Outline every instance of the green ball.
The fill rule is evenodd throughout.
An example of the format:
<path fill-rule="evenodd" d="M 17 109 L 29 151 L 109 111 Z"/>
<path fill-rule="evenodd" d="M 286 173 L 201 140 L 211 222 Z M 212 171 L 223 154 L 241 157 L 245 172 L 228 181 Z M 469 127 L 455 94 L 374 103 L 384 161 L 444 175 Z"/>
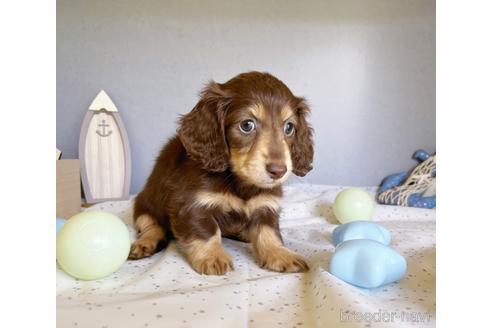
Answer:
<path fill-rule="evenodd" d="M 57 260 L 59 265 L 65 272 L 74 277 L 85 280 L 93 280 L 102 278 L 111 274 L 120 268 L 127 258 L 130 250 L 130 235 L 127 227 L 120 218 L 113 214 L 102 211 L 86 211 L 75 215 L 66 222 L 61 229 L 57 237 Z"/>
<path fill-rule="evenodd" d="M 333 208 L 335 216 L 342 224 L 359 220 L 370 220 L 372 217 L 374 209 L 374 202 L 371 196 L 363 190 L 356 188 L 347 188 L 340 192 L 336 197 Z"/>

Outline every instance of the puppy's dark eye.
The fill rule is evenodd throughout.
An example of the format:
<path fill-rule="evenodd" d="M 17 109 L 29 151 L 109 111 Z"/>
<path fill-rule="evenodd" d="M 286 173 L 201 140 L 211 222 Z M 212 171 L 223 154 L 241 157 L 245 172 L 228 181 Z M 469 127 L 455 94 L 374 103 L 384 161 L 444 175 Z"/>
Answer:
<path fill-rule="evenodd" d="M 293 133 L 295 129 L 294 128 L 294 124 L 290 122 L 286 122 L 284 125 L 284 134 L 287 136 L 291 136 Z"/>
<path fill-rule="evenodd" d="M 239 126 L 241 131 L 246 134 L 248 134 L 254 131 L 256 127 L 255 123 L 253 120 L 249 119 L 241 122 Z"/>

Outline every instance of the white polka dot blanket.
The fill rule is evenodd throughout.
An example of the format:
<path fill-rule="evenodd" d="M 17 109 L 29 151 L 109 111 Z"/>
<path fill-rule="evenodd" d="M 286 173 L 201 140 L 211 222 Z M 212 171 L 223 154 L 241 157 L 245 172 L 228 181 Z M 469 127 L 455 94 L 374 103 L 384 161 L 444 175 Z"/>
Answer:
<path fill-rule="evenodd" d="M 435 210 L 405 207 L 377 205 L 373 219 L 391 232 L 391 246 L 406 258 L 408 266 L 407 274 L 400 281 L 372 290 L 355 287 L 328 273 L 330 257 L 333 253 L 332 232 L 337 225 L 331 209 L 336 195 L 343 187 L 298 184 L 285 187 L 280 224 L 281 231 L 287 247 L 301 254 L 308 262 L 311 268 L 310 272 L 297 274 L 282 274 L 261 269 L 254 263 L 250 244 L 223 239 L 224 246 L 234 259 L 234 271 L 224 276 L 212 276 L 200 275 L 193 271 L 172 241 L 167 249 L 149 258 L 136 261 L 128 261 L 114 274 L 99 281 L 83 281 L 72 278 L 57 267 L 57 327 L 123 328 L 128 327 L 375 327 L 435 327 Z M 134 239 L 135 231 L 131 225 L 132 200 L 98 204 L 86 210 L 105 210 L 116 214 L 128 224 Z M 370 188 L 370 192 L 374 194 L 376 188 Z"/>

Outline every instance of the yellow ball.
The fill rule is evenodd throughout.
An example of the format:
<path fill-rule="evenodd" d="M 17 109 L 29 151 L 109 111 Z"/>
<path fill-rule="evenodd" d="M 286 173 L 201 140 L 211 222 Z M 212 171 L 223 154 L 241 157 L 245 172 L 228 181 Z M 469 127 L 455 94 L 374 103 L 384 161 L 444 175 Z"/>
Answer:
<path fill-rule="evenodd" d="M 127 258 L 130 250 L 130 235 L 127 227 L 120 218 L 113 214 L 102 211 L 86 211 L 75 215 L 68 220 L 63 226 L 57 236 L 57 260 L 59 265 L 65 272 L 74 277 L 85 280 L 93 280 L 102 278 L 111 274 L 120 268 Z"/>
<path fill-rule="evenodd" d="M 371 196 L 363 190 L 358 188 L 347 188 L 340 192 L 336 197 L 333 207 L 334 213 L 336 217 L 342 224 L 359 220 L 370 220 L 372 217 L 374 209 L 374 202 Z"/>

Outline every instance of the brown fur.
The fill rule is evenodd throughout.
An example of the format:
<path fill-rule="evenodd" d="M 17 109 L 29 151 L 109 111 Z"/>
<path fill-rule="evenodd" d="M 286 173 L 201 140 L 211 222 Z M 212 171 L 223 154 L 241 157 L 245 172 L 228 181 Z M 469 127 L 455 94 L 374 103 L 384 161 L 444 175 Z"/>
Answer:
<path fill-rule="evenodd" d="M 308 266 L 304 260 L 294 253 L 289 250 L 283 245 L 279 232 L 274 228 L 267 225 L 262 225 L 251 232 L 251 238 L 253 241 L 253 251 L 256 259 L 260 266 L 267 268 L 273 271 L 284 272 L 293 272 L 304 271 L 308 269 Z"/>
<path fill-rule="evenodd" d="M 282 194 L 281 185 L 291 172 L 302 177 L 312 169 L 313 152 L 312 131 L 306 120 L 309 110 L 303 98 L 295 97 L 281 81 L 266 73 L 251 72 L 238 75 L 222 85 L 211 81 L 201 94 L 200 100 L 193 110 L 181 118 L 177 136 L 170 139 L 161 152 L 144 188 L 135 199 L 134 215 L 139 237 L 132 247 L 130 258 L 135 259 L 152 255 L 174 237 L 196 271 L 205 274 L 223 274 L 232 269 L 232 261 L 221 245 L 220 235 L 253 243 L 253 252 L 259 264 L 271 270 L 284 272 L 296 272 L 308 269 L 307 263 L 283 246 L 278 225 L 278 200 Z M 239 128 L 244 120 L 254 120 L 256 129 L 250 133 L 246 133 Z M 266 168 L 271 167 L 285 167 L 286 174 L 278 176 Z M 294 132 L 290 136 L 284 131 L 287 122 L 294 124 Z"/>
<path fill-rule="evenodd" d="M 232 257 L 224 250 L 221 244 L 221 234 L 219 229 L 217 229 L 216 233 L 207 240 L 197 239 L 192 239 L 188 242 L 182 242 L 180 246 L 181 246 L 191 265 L 198 273 L 202 273 L 216 275 L 221 275 L 233 269 Z"/>
<path fill-rule="evenodd" d="M 159 243 L 164 239 L 164 231 L 160 226 L 157 220 L 147 214 L 143 214 L 135 219 L 135 226 L 139 234 L 139 238 L 132 246 L 130 252 L 129 259 L 137 259 L 143 257 L 149 256 L 153 254 L 157 248 Z"/>

